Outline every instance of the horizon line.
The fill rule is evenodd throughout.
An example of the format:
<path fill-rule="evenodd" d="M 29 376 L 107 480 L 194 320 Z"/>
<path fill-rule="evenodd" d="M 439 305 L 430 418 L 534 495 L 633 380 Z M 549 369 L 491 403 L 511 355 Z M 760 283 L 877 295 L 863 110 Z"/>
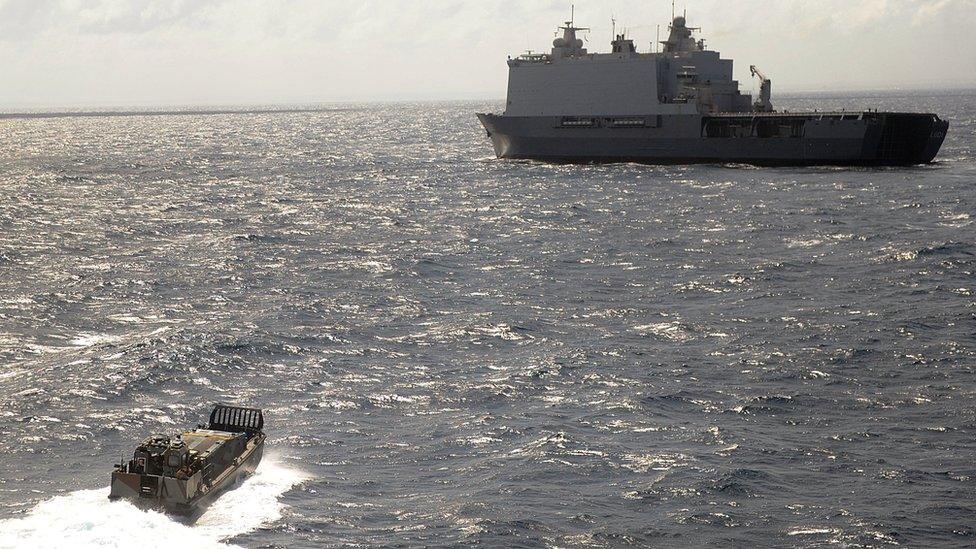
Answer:
<path fill-rule="evenodd" d="M 144 102 L 122 103 L 33 104 L 0 103 L 0 119 L 73 117 L 81 117 L 153 115 L 157 116 L 193 114 L 202 115 L 245 114 L 283 114 L 309 112 L 347 111 L 339 106 L 362 105 L 428 103 L 505 103 L 505 98 L 373 98 L 369 99 L 278 100 L 265 101 L 251 100 L 237 102 L 219 101 L 185 102 L 164 102 L 156 103 Z M 836 94 L 846 94 L 890 96 L 905 93 L 955 94 L 962 92 L 976 92 L 976 83 L 954 87 L 933 88 L 929 87 L 829 89 L 785 90 L 778 94 L 786 98 L 803 98 L 807 96 L 830 96 Z"/>

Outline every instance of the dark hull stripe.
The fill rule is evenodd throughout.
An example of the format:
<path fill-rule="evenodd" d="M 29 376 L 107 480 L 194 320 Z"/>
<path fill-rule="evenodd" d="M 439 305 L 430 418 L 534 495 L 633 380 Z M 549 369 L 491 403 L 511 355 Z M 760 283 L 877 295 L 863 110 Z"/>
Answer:
<path fill-rule="evenodd" d="M 621 128 L 613 125 L 615 119 L 583 118 L 589 125 L 576 125 L 582 118 L 532 117 L 479 116 L 500 158 L 525 159 L 564 163 L 604 163 L 627 162 L 658 164 L 742 163 L 763 166 L 908 166 L 932 162 L 943 144 L 949 124 L 933 115 L 905 113 L 876 113 L 823 115 L 816 113 L 769 116 L 705 116 L 647 117 L 647 127 Z"/>

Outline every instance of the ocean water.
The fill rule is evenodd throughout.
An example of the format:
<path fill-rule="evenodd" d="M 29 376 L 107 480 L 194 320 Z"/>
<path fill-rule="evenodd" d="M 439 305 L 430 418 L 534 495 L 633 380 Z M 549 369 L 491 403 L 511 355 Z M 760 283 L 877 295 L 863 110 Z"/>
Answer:
<path fill-rule="evenodd" d="M 496 160 L 472 112 L 501 108 L 495 104 L 459 103 L 324 106 L 298 112 L 246 112 L 51 118 L 30 116 L 0 120 L 0 547 L 137 546 L 161 542 L 197 547 L 484 546 L 492 547 L 753 546 L 971 546 L 976 543 L 976 226 L 976 92 L 794 97 L 779 102 L 785 108 L 877 108 L 936 111 L 953 124 L 935 165 L 901 169 L 758 169 L 747 166 L 570 166 Z M 147 435 L 198 424 L 218 400 L 265 408 L 270 451 L 258 474 L 224 497 L 197 523 L 187 524 L 105 499 L 111 466 Z"/>

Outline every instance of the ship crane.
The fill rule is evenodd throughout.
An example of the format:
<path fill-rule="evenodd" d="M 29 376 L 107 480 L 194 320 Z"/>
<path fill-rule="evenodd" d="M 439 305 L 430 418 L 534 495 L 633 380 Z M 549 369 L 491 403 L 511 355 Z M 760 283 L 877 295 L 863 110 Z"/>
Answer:
<path fill-rule="evenodd" d="M 773 110 L 771 99 L 771 80 L 761 71 L 754 65 L 750 66 L 751 75 L 760 79 L 761 84 L 760 93 L 760 97 L 754 104 L 754 110 L 757 112 L 772 112 Z"/>

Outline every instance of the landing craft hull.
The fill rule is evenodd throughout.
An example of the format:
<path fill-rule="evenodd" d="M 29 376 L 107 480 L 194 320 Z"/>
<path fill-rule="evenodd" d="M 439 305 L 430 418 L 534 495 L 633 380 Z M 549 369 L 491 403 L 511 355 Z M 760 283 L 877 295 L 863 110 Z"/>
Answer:
<path fill-rule="evenodd" d="M 233 488 L 241 481 L 254 474 L 263 457 L 264 444 L 262 440 L 250 453 L 242 456 L 240 464 L 232 469 L 205 494 L 195 500 L 185 504 L 180 503 L 172 504 L 166 507 L 167 511 L 174 514 L 186 516 L 192 516 L 201 513 L 225 492 Z"/>
<path fill-rule="evenodd" d="M 235 486 L 242 479 L 254 474 L 263 457 L 264 437 L 253 442 L 239 458 L 216 478 L 212 486 L 207 489 L 196 490 L 185 481 L 161 477 L 159 487 L 149 498 L 142 494 L 141 489 L 145 482 L 143 475 L 120 472 L 113 472 L 110 500 L 125 499 L 142 508 L 161 511 L 186 517 L 197 517 L 221 495 Z M 187 498 L 187 493 L 194 494 Z"/>
<path fill-rule="evenodd" d="M 765 166 L 908 166 L 933 162 L 942 145 L 949 125 L 932 114 L 866 112 L 862 113 L 797 113 L 590 117 L 517 117 L 487 114 L 478 114 L 499 158 L 535 160 L 566 163 L 631 162 L 654 164 L 737 163 Z"/>

